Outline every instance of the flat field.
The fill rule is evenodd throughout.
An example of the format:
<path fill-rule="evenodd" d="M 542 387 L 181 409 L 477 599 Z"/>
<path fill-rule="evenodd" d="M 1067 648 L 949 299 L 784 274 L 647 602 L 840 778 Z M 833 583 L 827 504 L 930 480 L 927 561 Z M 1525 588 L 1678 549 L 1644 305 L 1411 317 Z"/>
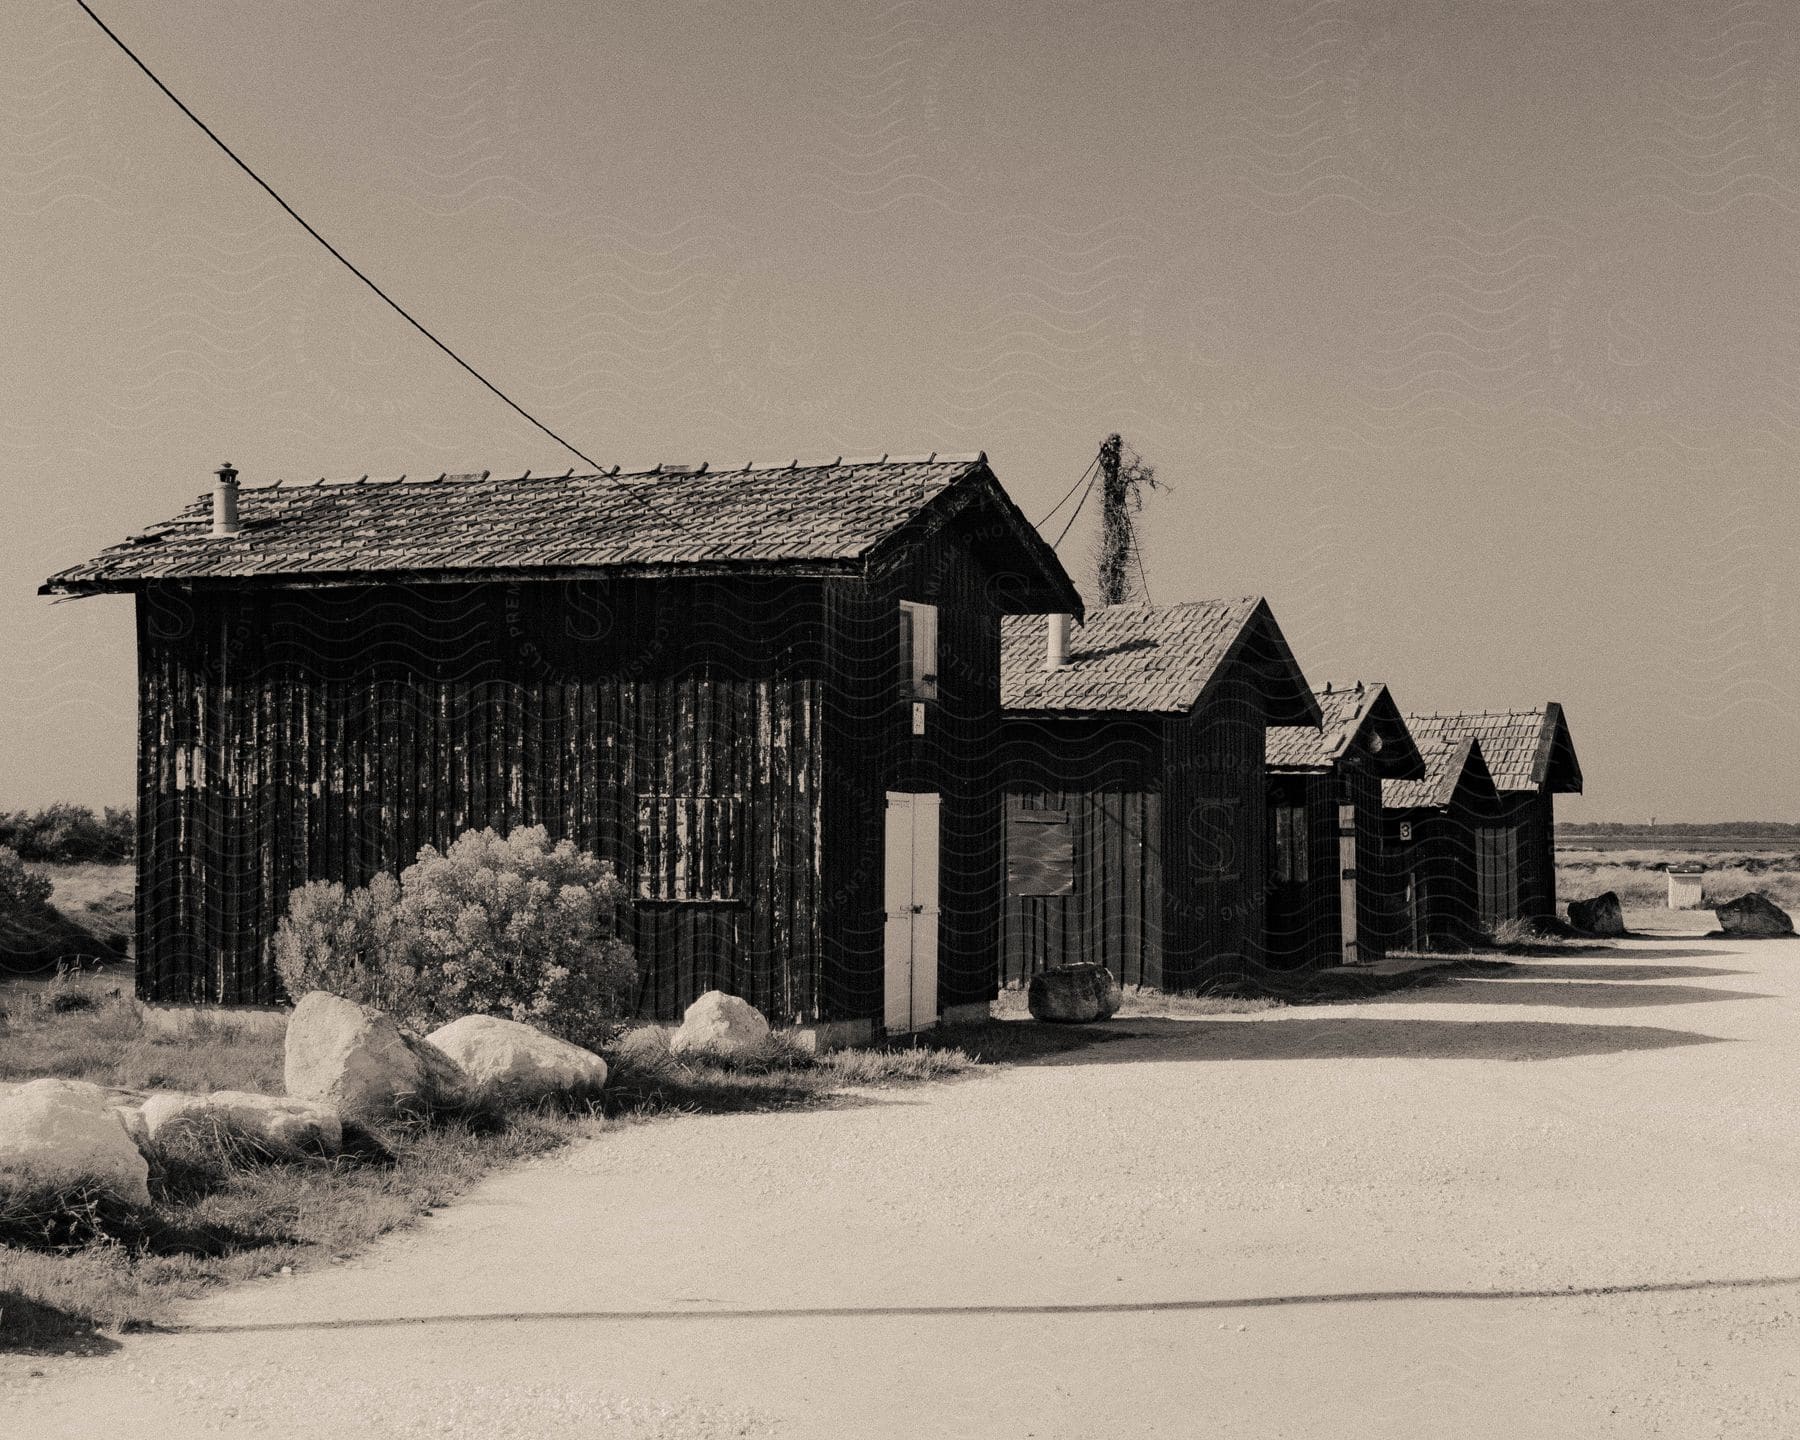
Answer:
<path fill-rule="evenodd" d="M 1697 861 L 1705 865 L 1704 892 L 1709 902 L 1720 903 L 1757 890 L 1790 912 L 1800 906 L 1800 856 L 1788 841 L 1783 849 L 1724 848 L 1638 848 L 1594 846 L 1585 835 L 1576 842 L 1559 842 L 1557 847 L 1558 895 L 1560 900 L 1587 898 L 1612 889 L 1627 908 L 1664 906 L 1667 894 L 1666 868 L 1677 863 Z"/>

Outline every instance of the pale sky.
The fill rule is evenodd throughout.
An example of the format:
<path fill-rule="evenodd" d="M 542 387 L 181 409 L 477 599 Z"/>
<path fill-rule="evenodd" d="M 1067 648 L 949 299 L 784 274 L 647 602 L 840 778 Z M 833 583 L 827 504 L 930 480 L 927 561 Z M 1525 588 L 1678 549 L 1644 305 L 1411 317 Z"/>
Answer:
<path fill-rule="evenodd" d="M 1564 703 L 1588 782 L 1563 819 L 1800 818 L 1800 621 L 1793 475 L 1800 452 L 1800 5 L 1689 0 L 1251 0 L 1127 3 L 422 3 L 94 0 L 111 25 L 310 220 L 514 396 L 599 459 L 630 465 L 982 448 L 1029 516 L 1049 510 L 1115 428 L 1174 486 L 1146 512 L 1148 571 L 1155 600 L 1264 593 L 1311 679 L 1385 678 L 1409 710 Z M 183 506 L 229 458 L 247 480 L 571 464 L 387 311 L 242 177 L 67 0 L 15 0 L 0 9 L 0 445 L 7 498 L 0 561 L 0 807 L 131 798 L 135 665 L 129 600 L 52 604 L 33 593 L 44 576 Z M 1063 546 L 1071 571 L 1089 581 L 1086 523 Z"/>

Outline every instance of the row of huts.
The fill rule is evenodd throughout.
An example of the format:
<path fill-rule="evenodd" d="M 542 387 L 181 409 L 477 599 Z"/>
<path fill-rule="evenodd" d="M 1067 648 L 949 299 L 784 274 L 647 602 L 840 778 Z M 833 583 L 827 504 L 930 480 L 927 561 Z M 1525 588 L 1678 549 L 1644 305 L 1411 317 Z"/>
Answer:
<path fill-rule="evenodd" d="M 712 987 L 744 996 L 775 1020 L 846 1040 L 983 1014 L 1000 986 L 1065 961 L 1102 960 L 1126 983 L 1190 992 L 1256 971 L 1365 960 L 1388 949 L 1453 943 L 1555 910 L 1552 798 L 1581 784 L 1559 707 L 1478 715 L 1406 715 L 1382 684 L 1309 686 L 1266 602 L 1248 599 L 1085 611 L 1075 584 L 979 455 L 937 455 L 498 478 L 487 473 L 242 487 L 230 466 L 183 512 L 48 580 L 46 594 L 134 594 L 139 658 L 137 985 L 147 1002 L 261 1003 L 280 999 L 270 941 L 289 892 L 313 878 L 358 885 L 471 828 L 540 824 L 613 862 L 632 897 L 622 922 L 640 957 L 640 1012 L 667 1019 Z"/>

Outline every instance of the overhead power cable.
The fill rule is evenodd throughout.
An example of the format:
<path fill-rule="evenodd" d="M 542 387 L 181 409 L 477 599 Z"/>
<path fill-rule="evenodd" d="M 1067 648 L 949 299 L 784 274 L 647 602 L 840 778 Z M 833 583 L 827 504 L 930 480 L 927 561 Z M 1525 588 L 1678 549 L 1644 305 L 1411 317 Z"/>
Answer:
<path fill-rule="evenodd" d="M 1098 481 L 1097 462 L 1095 466 L 1089 468 L 1095 471 L 1093 478 L 1089 480 L 1086 490 L 1083 491 L 1080 499 L 1053 545 L 1053 549 L 1059 548 L 1077 519 Z"/>
<path fill-rule="evenodd" d="M 1087 479 L 1100 460 L 1097 454 L 1089 466 L 1052 509 L 1039 520 L 1034 523 L 1034 528 L 1042 528 L 1062 507 L 1071 498 Z"/>
<path fill-rule="evenodd" d="M 404 320 L 501 401 L 530 424 L 603 476 L 607 469 L 524 408 L 480 372 L 385 291 L 306 220 L 153 72 L 147 64 L 110 28 L 84 0 L 74 0 L 96 25 L 151 81 L 195 125 L 310 236 Z M 649 499 L 624 482 L 608 476 L 637 502 L 654 507 Z"/>

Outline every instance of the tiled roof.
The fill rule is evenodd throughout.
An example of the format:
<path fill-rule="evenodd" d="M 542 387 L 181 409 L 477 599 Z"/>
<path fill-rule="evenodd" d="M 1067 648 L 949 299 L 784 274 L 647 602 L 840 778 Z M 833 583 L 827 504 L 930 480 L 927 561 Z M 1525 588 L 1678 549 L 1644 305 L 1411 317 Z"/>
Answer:
<path fill-rule="evenodd" d="M 1358 682 L 1352 685 L 1315 688 L 1313 692 L 1324 717 L 1322 726 L 1273 726 L 1266 732 L 1265 761 L 1270 767 L 1293 768 L 1329 768 L 1349 745 L 1382 691 L 1381 685 Z"/>
<path fill-rule="evenodd" d="M 210 536 L 210 490 L 174 518 L 51 578 L 44 590 L 75 592 L 131 588 L 146 581 L 390 575 L 445 577 L 579 568 L 812 566 L 825 571 L 849 569 L 926 507 L 963 482 L 989 486 L 1027 553 L 1018 558 L 1073 607 L 1080 602 L 1059 563 L 1005 495 L 981 454 L 854 459 L 731 468 L 661 466 L 642 472 L 492 478 L 488 473 L 240 487 L 241 533 L 227 539 Z"/>
<path fill-rule="evenodd" d="M 1117 606 L 1098 609 L 1072 630 L 1068 668 L 1045 671 L 1046 623 L 1043 616 L 1012 616 L 1002 620 L 1002 705 L 1011 710 L 1041 711 L 1185 713 L 1192 707 L 1264 603 L 1257 597 L 1156 606 Z"/>
<path fill-rule="evenodd" d="M 1580 791 L 1581 779 L 1559 705 L 1552 703 L 1538 709 L 1406 716 L 1406 722 L 1422 748 L 1433 735 L 1454 738 L 1473 737 L 1479 740 L 1482 755 L 1499 792 L 1538 791 L 1548 783 L 1554 792 Z"/>
<path fill-rule="evenodd" d="M 1415 738 L 1426 769 L 1425 778 L 1416 780 L 1383 780 L 1382 785 L 1383 806 L 1387 809 L 1438 808 L 1449 805 L 1466 768 L 1474 767 L 1478 784 L 1485 790 L 1492 783 L 1482 747 L 1473 736 L 1456 736 L 1441 732 L 1424 734 L 1414 731 Z M 1409 727 L 1414 718 L 1408 716 Z"/>

